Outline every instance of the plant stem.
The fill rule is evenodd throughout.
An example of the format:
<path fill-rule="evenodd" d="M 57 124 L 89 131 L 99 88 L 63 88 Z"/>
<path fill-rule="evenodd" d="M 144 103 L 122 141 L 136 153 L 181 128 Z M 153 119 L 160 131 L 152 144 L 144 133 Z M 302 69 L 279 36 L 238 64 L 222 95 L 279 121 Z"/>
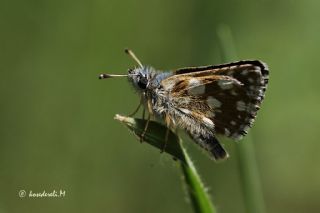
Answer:
<path fill-rule="evenodd" d="M 181 148 L 183 152 L 184 158 L 185 156 L 185 161 L 181 163 L 181 167 L 184 178 L 187 188 L 188 193 L 194 209 L 194 212 L 201 213 L 215 213 L 217 212 L 210 199 L 210 197 L 207 192 L 193 163 L 188 155 L 188 154 L 182 144 L 181 142 L 180 144 Z"/>

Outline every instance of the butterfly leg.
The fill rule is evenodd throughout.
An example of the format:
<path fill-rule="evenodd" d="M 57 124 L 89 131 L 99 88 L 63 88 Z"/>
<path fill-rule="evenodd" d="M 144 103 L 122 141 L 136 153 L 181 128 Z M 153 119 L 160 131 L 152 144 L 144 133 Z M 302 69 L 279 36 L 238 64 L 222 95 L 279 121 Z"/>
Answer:
<path fill-rule="evenodd" d="M 145 120 L 145 108 L 143 108 L 142 115 L 142 119 Z"/>
<path fill-rule="evenodd" d="M 167 115 L 166 114 L 165 121 L 167 127 L 166 131 L 165 138 L 163 146 L 161 150 L 161 153 L 164 152 L 168 141 L 170 131 L 171 123 L 170 117 Z"/>
<path fill-rule="evenodd" d="M 149 113 L 148 116 L 148 117 L 143 131 L 140 137 L 140 142 L 142 143 L 144 139 L 144 137 L 147 131 L 151 117 Z"/>
<path fill-rule="evenodd" d="M 130 117 L 131 117 L 135 115 L 139 110 L 142 104 L 143 98 L 142 100 L 142 95 L 138 106 L 132 113 L 127 116 Z"/>
<path fill-rule="evenodd" d="M 148 117 L 145 125 L 144 130 L 142 133 L 140 138 L 140 142 L 143 142 L 143 139 L 147 131 L 149 125 L 150 119 L 151 121 L 152 110 L 152 106 L 150 101 L 147 102 L 147 103 L 149 114 L 148 112 Z M 144 114 L 143 112 L 143 118 L 144 116 L 145 112 Z"/>

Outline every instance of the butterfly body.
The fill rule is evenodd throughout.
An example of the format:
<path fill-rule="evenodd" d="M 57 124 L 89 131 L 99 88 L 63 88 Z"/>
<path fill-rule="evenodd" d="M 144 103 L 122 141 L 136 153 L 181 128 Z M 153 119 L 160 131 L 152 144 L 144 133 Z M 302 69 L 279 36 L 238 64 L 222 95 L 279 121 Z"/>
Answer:
<path fill-rule="evenodd" d="M 122 76 L 127 76 L 129 80 L 137 91 L 141 93 L 143 102 L 149 113 L 156 117 L 164 120 L 168 128 L 179 128 L 185 130 L 196 143 L 209 152 L 214 159 L 218 160 L 227 158 L 228 154 L 216 138 L 217 133 L 239 141 L 246 134 L 253 123 L 265 94 L 269 78 L 269 73 L 267 65 L 258 60 L 246 60 L 226 64 L 183 68 L 167 72 L 158 71 L 151 67 L 143 66 L 131 50 L 125 51 L 138 63 L 140 67 L 129 70 L 127 75 L 120 75 L 100 74 L 99 79 Z"/>

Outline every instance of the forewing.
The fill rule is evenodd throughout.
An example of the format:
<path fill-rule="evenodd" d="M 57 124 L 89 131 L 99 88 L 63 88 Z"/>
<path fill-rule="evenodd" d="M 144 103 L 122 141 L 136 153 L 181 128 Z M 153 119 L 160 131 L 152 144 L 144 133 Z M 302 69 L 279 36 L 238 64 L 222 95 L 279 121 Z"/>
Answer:
<path fill-rule="evenodd" d="M 191 100 L 196 100 L 208 106 L 198 110 L 214 123 L 214 132 L 225 135 L 235 139 L 239 139 L 246 134 L 248 129 L 252 126 L 258 110 L 263 99 L 268 81 L 268 70 L 265 64 L 259 61 L 241 61 L 233 63 L 215 66 L 211 66 L 195 68 L 186 68 L 175 71 L 176 74 L 162 81 L 161 83 L 164 89 L 169 91 L 172 97 L 187 97 Z M 191 101 L 189 105 L 192 110 L 196 110 L 196 106 Z"/>

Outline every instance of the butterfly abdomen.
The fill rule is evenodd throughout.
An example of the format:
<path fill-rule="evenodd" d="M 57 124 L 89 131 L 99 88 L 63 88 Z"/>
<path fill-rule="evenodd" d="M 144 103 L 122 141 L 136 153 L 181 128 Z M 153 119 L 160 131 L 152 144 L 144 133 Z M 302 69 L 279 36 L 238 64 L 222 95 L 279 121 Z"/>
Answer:
<path fill-rule="evenodd" d="M 191 111 L 191 110 L 184 108 L 178 109 L 171 109 L 167 112 L 170 114 L 170 117 L 178 128 L 185 130 L 194 141 L 204 149 L 208 151 L 211 156 L 216 160 L 221 160 L 227 158 L 228 154 L 216 138 L 214 132 L 214 123 L 209 119 Z"/>
<path fill-rule="evenodd" d="M 203 148 L 207 150 L 215 160 L 222 160 L 228 158 L 229 155 L 213 134 L 200 135 L 194 134 L 195 135 L 190 134 L 190 135 L 195 141 L 198 144 Z"/>
<path fill-rule="evenodd" d="M 185 121 L 181 122 L 180 122 L 184 128 L 193 140 L 201 147 L 208 151 L 211 156 L 212 157 L 216 160 L 220 160 L 224 159 L 228 157 L 228 154 L 216 138 L 214 132 L 214 123 L 209 119 L 205 117 L 192 116 L 191 118 L 181 118 Z M 184 125 L 182 124 L 188 123 L 191 125 Z M 194 122 L 194 121 L 198 121 L 199 122 Z"/>

